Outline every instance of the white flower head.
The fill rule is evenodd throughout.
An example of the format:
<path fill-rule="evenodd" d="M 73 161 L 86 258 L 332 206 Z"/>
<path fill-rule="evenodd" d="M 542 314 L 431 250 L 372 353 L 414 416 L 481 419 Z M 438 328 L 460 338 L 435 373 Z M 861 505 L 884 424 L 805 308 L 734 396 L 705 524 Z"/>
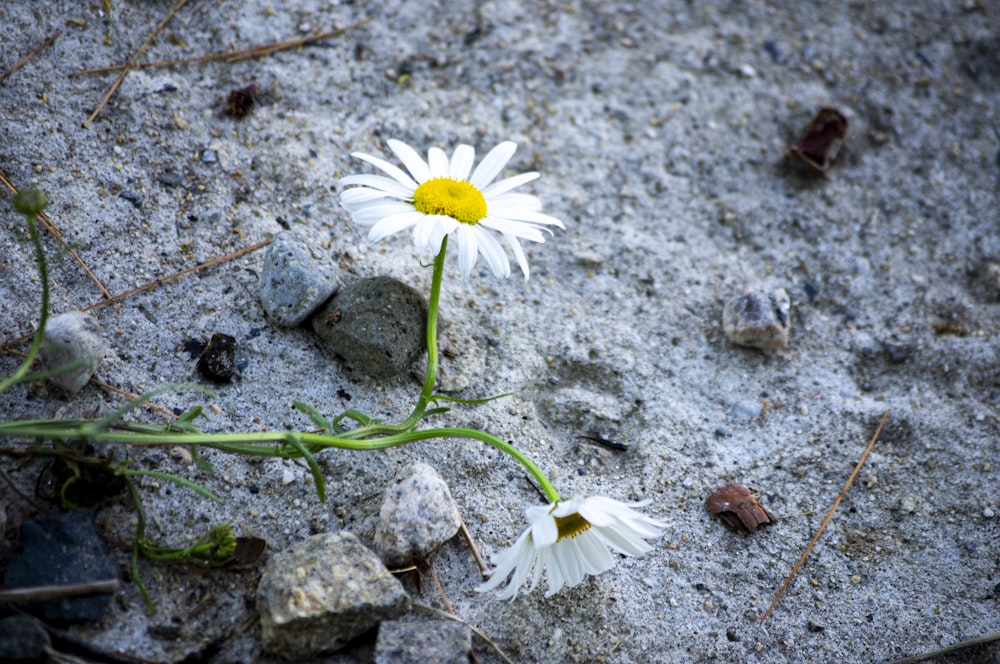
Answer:
<path fill-rule="evenodd" d="M 538 172 L 529 172 L 493 182 L 516 151 L 516 144 L 507 140 L 493 148 L 473 171 L 475 151 L 470 145 L 458 144 L 450 158 L 439 148 L 430 148 L 426 162 L 413 148 L 398 140 L 389 140 L 388 144 L 409 173 L 380 158 L 356 151 L 351 155 L 373 165 L 387 175 L 356 174 L 341 179 L 341 185 L 359 185 L 343 191 L 340 200 L 356 224 L 371 227 L 367 236 L 374 242 L 412 227 L 415 246 L 438 253 L 446 235 L 457 248 L 460 272 L 468 277 L 481 253 L 496 277 L 510 277 L 510 263 L 497 235 L 506 240 L 527 281 L 529 268 L 520 240 L 544 242 L 543 230 L 549 226 L 564 227 L 560 220 L 542 213 L 538 197 L 511 191 L 539 177 Z"/>
<path fill-rule="evenodd" d="M 491 578 L 476 589 L 482 593 L 497 588 L 510 578 L 506 586 L 499 594 L 500 599 L 513 598 L 530 575 L 531 583 L 526 592 L 532 592 L 545 572 L 548 585 L 547 597 L 557 593 L 563 586 L 574 587 L 588 575 L 600 574 L 614 566 L 614 559 L 608 547 L 629 556 L 642 556 L 653 548 L 645 540 L 660 537 L 664 525 L 633 509 L 646 505 L 649 501 L 627 504 L 610 498 L 595 496 L 563 500 L 551 505 L 528 508 L 527 513 L 531 525 L 511 547 L 493 556 L 495 568 L 489 572 Z"/>

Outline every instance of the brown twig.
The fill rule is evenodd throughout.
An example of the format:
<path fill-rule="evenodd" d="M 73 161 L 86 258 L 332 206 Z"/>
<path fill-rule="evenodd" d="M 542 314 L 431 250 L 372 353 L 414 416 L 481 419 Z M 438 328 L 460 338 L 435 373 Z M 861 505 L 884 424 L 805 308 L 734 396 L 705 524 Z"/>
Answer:
<path fill-rule="evenodd" d="M 474 541 L 472 536 L 463 519 L 460 519 L 460 532 L 470 549 L 478 567 L 483 575 L 484 579 L 489 578 L 484 574 L 488 568 L 488 566 L 482 557 Z"/>
<path fill-rule="evenodd" d="M 279 51 L 297 47 L 337 36 L 371 22 L 372 19 L 367 19 L 348 26 L 314 34 L 309 36 L 272 44 L 259 46 L 237 51 L 214 53 L 188 58 L 150 62 L 124 64 L 98 68 L 75 71 L 68 75 L 72 77 L 132 69 L 163 67 L 223 60 L 233 62 L 243 59 L 262 56 Z"/>
<path fill-rule="evenodd" d="M 48 217 L 44 212 L 39 212 L 37 218 L 42 225 L 83 268 L 86 273 L 102 292 L 106 298 L 112 298 L 111 294 L 83 260 L 70 246 L 64 238 L 61 232 Z M 15 195 L 19 193 L 19 189 L 2 173 L 0 173 L 0 179 Z"/>
<path fill-rule="evenodd" d="M 862 455 L 817 531 L 798 560 L 760 620 L 760 625 L 764 622 L 782 596 L 799 569 L 824 531 L 838 506 L 853 482 L 870 453 L 889 415 L 888 409 L 883 415 L 880 422 Z"/>
<path fill-rule="evenodd" d="M 25 64 L 43 50 L 52 44 L 61 34 L 62 30 L 58 30 L 53 34 L 40 45 L 34 49 L 1 75 L 0 76 L 0 82 L 2 82 Z"/>
<path fill-rule="evenodd" d="M 98 105 L 82 126 L 88 128 L 116 91 L 124 79 L 131 67 L 135 62 L 154 40 L 160 31 L 187 2 L 189 0 L 178 0 L 175 4 L 148 36 L 136 52 L 132 55 L 127 64 L 123 69 L 120 74 L 101 100 Z"/>
<path fill-rule="evenodd" d="M 158 286 L 167 282 L 239 257 L 245 254 L 267 246 L 272 241 L 270 238 L 225 255 L 208 260 L 191 268 L 160 278 L 114 296 L 108 295 L 108 298 L 87 306 L 80 310 L 86 312 L 101 306 L 118 302 L 133 295 Z M 0 350 L 11 353 L 10 347 L 31 338 L 35 333 L 34 331 L 0 345 Z"/>
<path fill-rule="evenodd" d="M 117 579 L 62 585 L 52 585 L 0 590 L 0 604 L 8 603 L 41 601 L 103 593 L 111 593 L 117 591 L 120 585 Z"/>

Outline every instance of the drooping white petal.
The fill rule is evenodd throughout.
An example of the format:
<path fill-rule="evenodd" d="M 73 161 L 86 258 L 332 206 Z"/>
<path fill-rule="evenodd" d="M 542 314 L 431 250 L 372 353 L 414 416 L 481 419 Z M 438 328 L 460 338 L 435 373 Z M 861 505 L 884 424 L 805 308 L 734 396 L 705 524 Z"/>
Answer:
<path fill-rule="evenodd" d="M 492 149 L 483 159 L 473 172 L 468 181 L 482 192 L 501 171 L 516 151 L 516 144 L 510 141 L 504 141 Z"/>
<path fill-rule="evenodd" d="M 495 276 L 499 278 L 506 278 L 510 276 L 510 264 L 506 255 L 495 234 L 484 229 L 479 225 L 472 227 L 476 234 L 479 250 L 483 256 Z"/>
<path fill-rule="evenodd" d="M 478 254 L 478 245 L 476 235 L 472 228 L 465 224 L 460 224 L 454 233 L 456 237 L 457 241 L 459 268 L 460 273 L 464 276 L 469 276 L 473 270 Z"/>
<path fill-rule="evenodd" d="M 423 159 L 413 148 L 399 140 L 391 139 L 386 142 L 392 150 L 402 162 L 417 183 L 422 183 L 430 179 L 430 170 L 427 163 Z"/>

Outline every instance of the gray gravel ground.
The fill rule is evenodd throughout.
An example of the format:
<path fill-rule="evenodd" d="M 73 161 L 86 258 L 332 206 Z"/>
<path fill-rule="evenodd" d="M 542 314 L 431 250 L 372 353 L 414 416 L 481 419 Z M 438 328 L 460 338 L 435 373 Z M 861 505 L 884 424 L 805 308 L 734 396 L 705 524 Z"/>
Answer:
<path fill-rule="evenodd" d="M 59 28 L 58 41 L 0 84 L 0 171 L 19 186 L 38 185 L 52 200 L 49 215 L 112 294 L 291 229 L 312 238 L 340 263 L 343 281 L 388 274 L 426 292 L 431 275 L 404 237 L 371 245 L 338 205 L 338 177 L 365 169 L 349 152 L 387 153 L 386 138 L 399 138 L 421 150 L 466 141 L 483 152 L 505 138 L 520 143 L 509 172 L 538 169 L 543 177 L 529 187 L 567 227 L 547 243 L 529 247 L 532 278 L 498 281 L 486 270 L 462 280 L 452 256 L 443 291 L 443 386 L 469 398 L 507 392 L 517 395 L 479 407 L 459 406 L 439 422 L 481 428 L 515 442 L 538 461 L 564 493 L 653 500 L 649 511 L 668 525 L 655 551 L 547 600 L 541 591 L 504 603 L 476 593 L 477 567 L 460 539 L 445 545 L 432 564 L 457 613 L 486 632 L 516 660 L 530 662 L 883 662 L 1000 630 L 1000 504 L 998 447 L 1000 283 L 987 266 L 1000 260 L 1000 6 L 987 0 L 856 3 L 734 2 L 330 2 L 194 1 L 180 11 L 145 57 L 156 61 L 269 43 L 371 19 L 336 39 L 254 60 L 132 71 L 90 128 L 82 127 L 115 75 L 68 77 L 73 70 L 125 62 L 173 3 L 165 1 L 100 3 L 56 0 L 0 5 L 0 68 L 5 69 Z M 290 405 L 298 397 L 330 415 L 350 407 L 398 421 L 419 392 L 419 374 L 381 383 L 358 378 L 324 353 L 310 331 L 271 325 L 255 296 L 262 251 L 94 311 L 113 350 L 97 378 L 132 393 L 198 377 L 183 342 L 222 332 L 236 337 L 241 377 L 209 398 L 189 392 L 159 399 L 170 408 L 209 404 L 205 429 L 222 431 L 311 426 Z M 153 539 L 165 544 L 187 543 L 211 524 L 225 520 L 281 549 L 316 532 L 348 529 L 370 544 L 384 487 L 401 465 L 424 459 L 443 473 L 481 550 L 492 554 L 517 537 L 537 496 L 515 463 L 475 442 L 430 442 L 373 454 L 328 453 L 321 457 L 331 496 L 321 505 L 302 465 L 211 455 L 215 477 L 179 464 L 167 451 L 129 452 L 141 466 L 182 473 L 226 497 L 222 506 L 161 483 L 145 483 Z M 252 602 L 259 571 L 215 572 L 142 564 L 160 611 L 147 617 L 135 587 L 126 583 L 103 622 L 75 630 L 92 643 L 160 661 L 206 651 L 218 662 L 261 658 Z M 726 298 L 754 284 L 785 288 L 793 300 L 790 347 L 766 354 L 729 345 L 720 316 Z M 0 340 L 27 334 L 38 319 L 39 286 L 21 218 L 6 205 L 0 235 Z M 846 142 L 828 177 L 805 173 L 781 156 L 818 107 L 838 107 L 851 121 Z M 70 401 L 53 389 L 18 387 L 0 396 L 5 416 L 101 416 L 122 401 L 92 384 Z M 779 522 L 746 538 L 727 531 L 703 509 L 708 492 L 730 478 L 754 489 Z M 890 419 L 858 480 L 787 594 L 763 627 L 757 621 L 835 497 L 886 409 Z M 101 294 L 73 260 L 49 240 L 55 313 L 91 305 Z M 258 109 L 242 120 L 224 115 L 226 93 L 253 82 L 265 91 Z M 127 541 L 135 515 L 125 500 L 98 513 L 110 541 Z M 0 461 L 21 489 L 32 493 L 38 467 Z M 594 447 L 579 436 L 597 433 L 629 446 L 625 453 Z M 434 584 L 405 581 L 419 600 L 441 606 Z M 6 493 L 11 524 L 30 507 Z M 325 661 L 365 661 L 368 646 Z M 763 405 L 759 417 L 745 418 L 746 403 Z M 480 662 L 496 658 L 478 642 Z"/>

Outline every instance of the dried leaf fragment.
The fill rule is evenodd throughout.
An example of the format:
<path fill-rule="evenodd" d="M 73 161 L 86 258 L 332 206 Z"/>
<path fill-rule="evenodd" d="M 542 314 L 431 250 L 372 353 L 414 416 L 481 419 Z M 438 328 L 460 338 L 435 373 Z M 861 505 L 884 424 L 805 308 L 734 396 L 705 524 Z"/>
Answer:
<path fill-rule="evenodd" d="M 706 501 L 706 507 L 710 513 L 719 517 L 727 527 L 736 532 L 741 532 L 745 534 L 752 533 L 760 526 L 772 523 L 776 521 L 756 499 L 746 487 L 738 484 L 729 483 L 713 491 Z"/>
<path fill-rule="evenodd" d="M 822 107 L 812 119 L 797 141 L 788 148 L 787 152 L 800 158 L 812 169 L 825 174 L 830 168 L 846 135 L 848 124 L 846 117 L 837 110 L 831 107 Z"/>

